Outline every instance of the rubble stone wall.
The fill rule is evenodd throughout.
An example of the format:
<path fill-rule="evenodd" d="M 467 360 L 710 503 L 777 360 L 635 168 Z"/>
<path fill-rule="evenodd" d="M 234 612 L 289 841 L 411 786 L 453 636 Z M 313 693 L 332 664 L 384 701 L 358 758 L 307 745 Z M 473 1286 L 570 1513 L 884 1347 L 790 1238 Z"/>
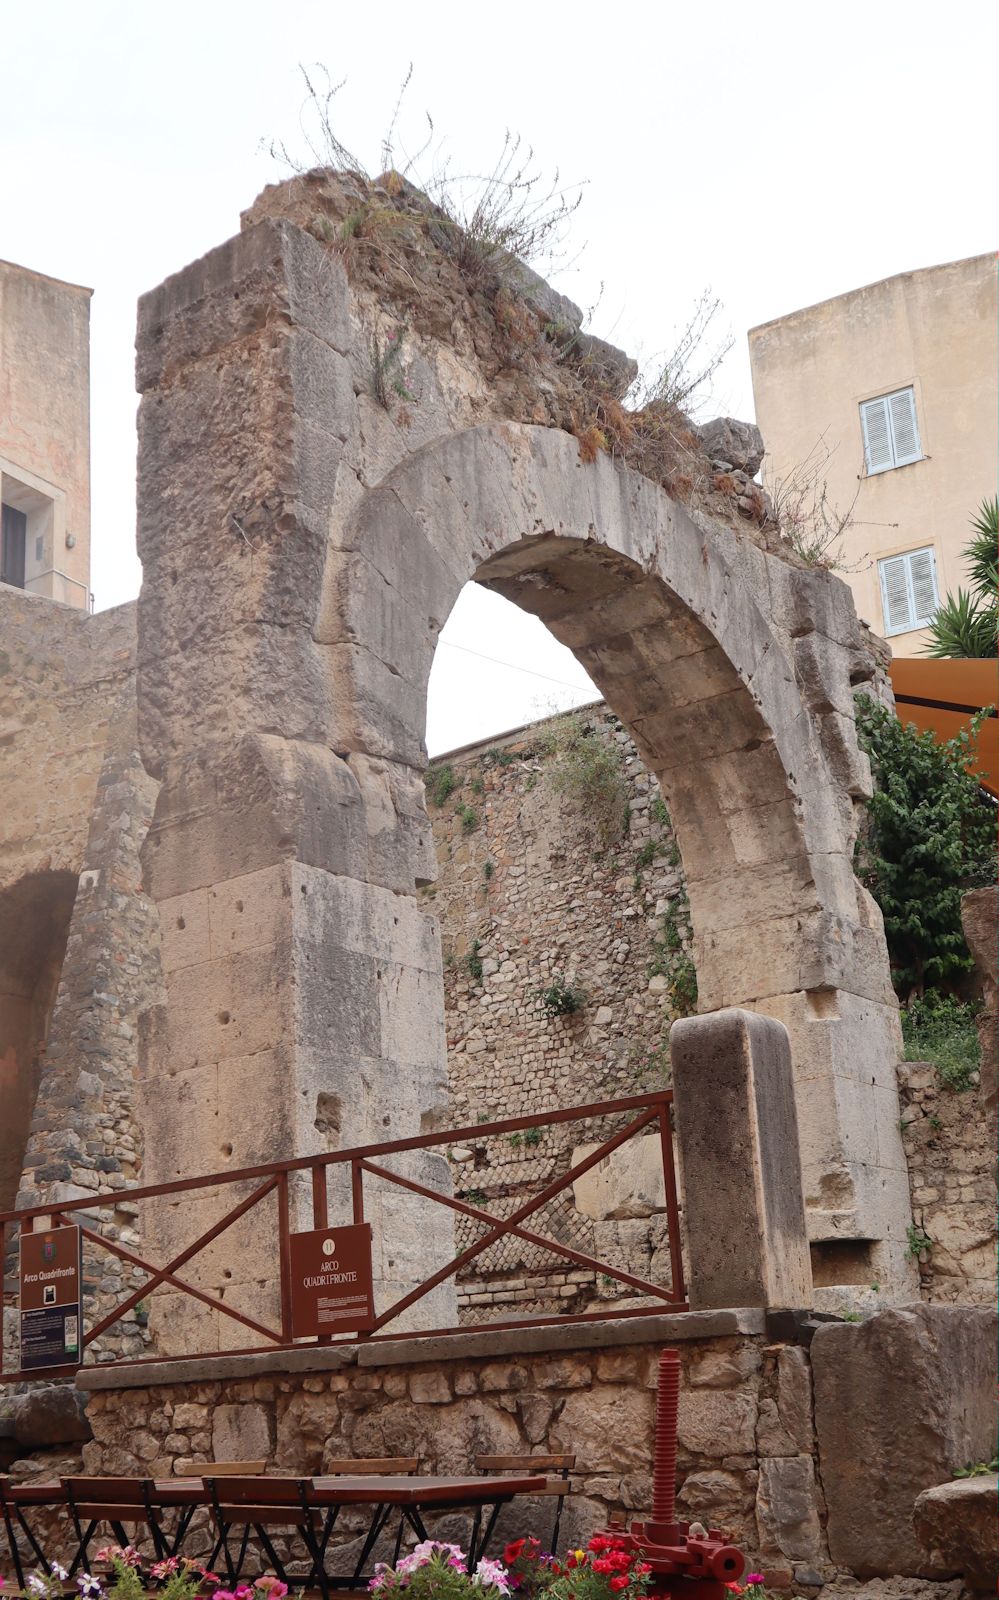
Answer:
<path fill-rule="evenodd" d="M 87 1412 L 95 1439 L 83 1448 L 86 1471 L 169 1476 L 178 1458 L 195 1461 L 263 1455 L 282 1472 L 318 1473 L 335 1456 L 417 1455 L 423 1472 L 462 1473 L 471 1469 L 477 1453 L 575 1452 L 574 1493 L 567 1503 L 559 1545 L 564 1550 L 615 1515 L 647 1513 L 650 1503 L 656 1369 L 661 1344 L 676 1339 L 683 1365 L 679 1434 L 681 1515 L 726 1529 L 776 1579 L 816 1583 L 831 1575 L 823 1534 L 824 1507 L 817 1478 L 809 1364 L 805 1348 L 768 1340 L 761 1312 L 726 1312 L 651 1319 L 644 1333 L 635 1322 L 467 1336 L 362 1347 L 325 1372 L 313 1351 L 309 1373 L 241 1375 L 202 1379 L 136 1388 L 99 1388 L 88 1394 Z M 503 1516 L 498 1539 L 535 1530 L 540 1538 L 552 1530 L 553 1501 L 517 1501 Z"/>
<path fill-rule="evenodd" d="M 987 1104 L 986 1091 L 981 1081 L 962 1090 L 943 1084 L 932 1064 L 903 1061 L 899 1066 L 903 1140 L 909 1172 L 914 1225 L 931 1243 L 918 1255 L 922 1297 L 927 1301 L 991 1305 L 996 1301 L 996 1249 L 995 1116 Z"/>

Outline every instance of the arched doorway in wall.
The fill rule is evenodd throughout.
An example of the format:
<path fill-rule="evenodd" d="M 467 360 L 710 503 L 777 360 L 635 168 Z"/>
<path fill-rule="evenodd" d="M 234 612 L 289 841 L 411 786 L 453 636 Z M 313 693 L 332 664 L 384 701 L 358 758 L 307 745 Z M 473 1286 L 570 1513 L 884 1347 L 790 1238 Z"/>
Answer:
<path fill-rule="evenodd" d="M 792 1036 L 806 1199 L 813 1242 L 845 1247 L 884 1283 L 908 1281 L 904 1253 L 908 1199 L 897 1126 L 897 1014 L 879 920 L 851 871 L 857 807 L 869 778 L 852 729 L 851 680 L 871 670 L 851 607 L 823 574 L 800 574 L 724 528 L 694 521 L 652 485 L 604 459 L 584 468 L 573 440 L 550 430 L 502 424 L 453 435 L 402 464 L 356 506 L 345 540 L 386 582 L 379 615 L 364 609 L 371 592 L 340 587 L 336 599 L 349 639 L 368 642 L 339 654 L 338 692 L 360 717 L 347 739 L 413 770 L 418 766 L 427 681 L 440 628 L 465 581 L 472 577 L 541 619 L 584 667 L 662 788 L 686 872 L 701 1011 L 737 1004 L 763 1010 L 785 1022 Z M 327 611 L 320 636 L 331 640 L 335 624 Z M 384 662 L 386 694 L 378 684 L 375 660 Z"/>
<path fill-rule="evenodd" d="M 70 872 L 39 872 L 22 878 L 0 893 L 0 1106 L 0 1210 L 13 1208 L 18 1191 L 38 1086 L 41 1059 L 64 957 L 78 879 Z"/>
<path fill-rule="evenodd" d="M 672 1020 L 697 1008 L 688 908 L 677 839 L 660 786 L 643 764 L 629 732 L 542 624 L 498 595 L 471 585 L 464 589 L 436 653 L 429 687 L 427 803 L 436 849 L 439 876 L 423 893 L 441 929 L 451 1122 L 472 1127 L 518 1115 L 535 1119 L 522 1133 L 477 1136 L 460 1147 L 451 1168 L 457 1197 L 502 1217 L 627 1124 L 635 1111 L 561 1124 L 547 1120 L 551 1111 L 653 1092 L 669 1085 L 668 1029 Z M 561 1193 L 531 1222 L 536 1231 L 612 1267 L 662 1285 L 671 1282 L 667 1206 L 658 1134 L 648 1133 L 618 1150 L 598 1176 Z M 609 1274 L 508 1235 L 462 1269 L 457 1282 L 458 1313 L 463 1322 L 605 1310 L 633 1299 L 635 1290 Z M 456 1243 L 462 1249 L 483 1237 L 483 1225 L 459 1216 Z M 441 749 L 441 732 L 455 725 L 467 736 L 457 750 Z M 458 666 L 449 637 L 465 651 Z"/>

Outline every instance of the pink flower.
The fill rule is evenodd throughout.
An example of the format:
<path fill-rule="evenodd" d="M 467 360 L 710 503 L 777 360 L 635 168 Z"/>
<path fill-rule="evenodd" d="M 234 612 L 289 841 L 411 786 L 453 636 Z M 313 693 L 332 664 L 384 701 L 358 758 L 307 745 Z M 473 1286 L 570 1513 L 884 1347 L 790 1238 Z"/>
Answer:
<path fill-rule="evenodd" d="M 478 1587 L 496 1589 L 501 1595 L 509 1595 L 511 1587 L 510 1580 L 505 1568 L 500 1562 L 483 1557 L 477 1564 L 473 1579 L 474 1584 Z"/>
<path fill-rule="evenodd" d="M 746 1584 L 750 1586 L 757 1585 L 762 1585 L 766 1582 L 764 1575 L 760 1573 L 750 1573 L 746 1579 Z"/>

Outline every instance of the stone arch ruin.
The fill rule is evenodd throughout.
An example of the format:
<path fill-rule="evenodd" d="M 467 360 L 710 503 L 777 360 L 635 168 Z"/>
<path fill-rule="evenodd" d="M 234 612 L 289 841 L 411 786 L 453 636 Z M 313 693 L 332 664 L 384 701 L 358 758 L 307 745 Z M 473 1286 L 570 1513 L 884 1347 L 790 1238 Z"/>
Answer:
<path fill-rule="evenodd" d="M 161 918 L 167 1003 L 147 1015 L 140 1069 L 145 1124 L 162 1130 L 147 1154 L 147 1182 L 409 1133 L 444 1113 L 446 1070 L 439 937 L 416 892 L 436 871 L 423 802 L 425 695 L 436 639 L 463 584 L 474 578 L 531 610 L 580 658 L 660 779 L 677 827 L 689 886 L 702 1010 L 739 1005 L 780 1018 L 791 1034 L 810 1239 L 827 1264 L 856 1251 L 889 1293 L 911 1286 L 905 1235 L 909 1214 L 895 1075 L 900 1033 L 879 914 L 851 872 L 857 808 L 871 777 L 855 740 L 851 687 L 875 677 L 876 659 L 845 586 L 826 573 L 804 570 L 670 499 L 657 485 L 604 455 L 585 463 L 571 434 L 517 418 L 458 334 L 410 332 L 386 298 L 350 280 L 341 257 L 293 221 L 301 194 L 294 184 L 265 193 L 239 234 L 140 302 L 139 719 L 144 765 L 162 783 L 143 863 Z M 405 1290 L 450 1249 L 410 1201 L 394 1200 L 378 1275 Z M 198 1282 L 250 1304 L 265 1270 L 232 1248 L 207 1255 Z M 371 371 L 390 320 L 407 343 L 407 414 L 394 416 Z M 190 1237 L 191 1223 L 164 1213 L 161 1249 Z M 448 1182 L 443 1162 L 423 1156 L 424 1181 Z M 173 1325 L 177 1348 L 191 1342 L 180 1303 Z"/>

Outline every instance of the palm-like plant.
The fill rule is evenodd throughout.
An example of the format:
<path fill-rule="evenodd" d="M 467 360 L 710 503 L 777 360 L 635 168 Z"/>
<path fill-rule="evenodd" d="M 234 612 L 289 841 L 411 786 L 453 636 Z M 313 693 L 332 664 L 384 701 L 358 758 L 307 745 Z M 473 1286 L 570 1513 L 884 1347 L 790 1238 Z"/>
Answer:
<path fill-rule="evenodd" d="M 999 497 L 984 501 L 971 521 L 973 535 L 963 552 L 970 581 L 970 590 L 958 588 L 956 592 L 945 596 L 928 628 L 929 640 L 922 653 L 935 658 L 995 658 L 999 652 Z"/>

